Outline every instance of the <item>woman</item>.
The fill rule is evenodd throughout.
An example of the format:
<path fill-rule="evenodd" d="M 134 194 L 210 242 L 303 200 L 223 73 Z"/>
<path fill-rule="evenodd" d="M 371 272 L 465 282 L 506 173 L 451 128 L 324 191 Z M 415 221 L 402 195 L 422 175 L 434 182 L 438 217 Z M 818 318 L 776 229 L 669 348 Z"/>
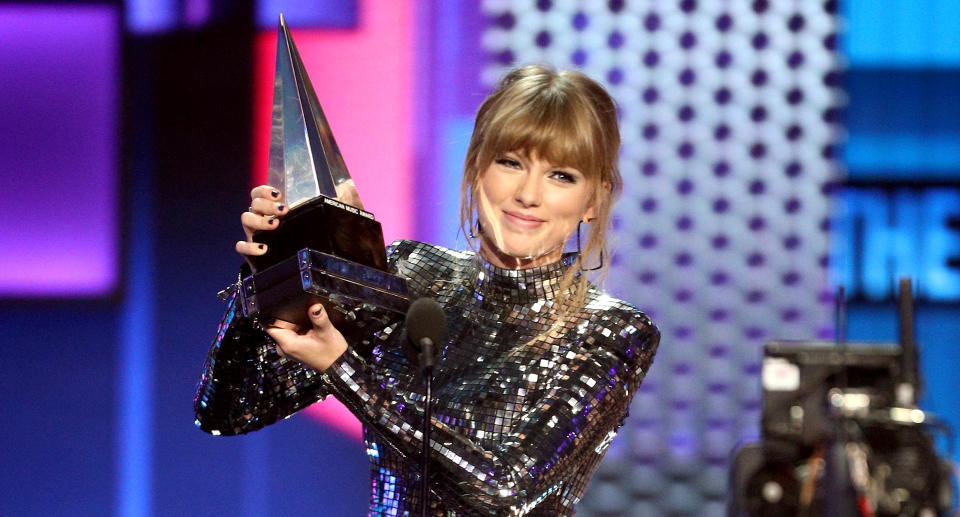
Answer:
<path fill-rule="evenodd" d="M 582 272 L 600 264 L 614 196 L 622 189 L 617 166 L 619 136 L 614 103 L 601 86 L 580 73 L 529 66 L 513 70 L 480 108 L 465 161 L 461 205 L 463 228 L 479 252 L 460 252 L 413 241 L 400 241 L 387 248 L 390 272 L 407 278 L 412 297 L 431 296 L 444 306 L 449 332 L 435 365 L 430 494 L 431 515 L 570 515 L 627 413 L 630 400 L 650 366 L 660 335 L 648 318 L 633 306 L 607 295 L 589 283 Z M 320 303 L 309 308 L 309 330 L 279 321 L 263 330 L 240 317 L 232 301 L 207 359 L 196 400 L 197 426 L 214 434 L 246 433 L 281 419 L 327 395 L 335 396 L 362 421 L 372 468 L 371 515 L 415 513 L 421 509 L 419 465 L 422 415 L 422 382 L 403 354 L 399 324 L 376 330 L 363 339 L 374 344 L 372 357 L 361 356 L 329 319 Z M 236 245 L 243 256 L 266 252 L 249 238 L 255 230 L 270 230 L 287 211 L 278 192 L 266 186 L 253 189 L 252 210 L 241 217 L 248 239 Z M 579 253 L 563 254 L 564 244 L 588 221 L 590 230 Z"/>

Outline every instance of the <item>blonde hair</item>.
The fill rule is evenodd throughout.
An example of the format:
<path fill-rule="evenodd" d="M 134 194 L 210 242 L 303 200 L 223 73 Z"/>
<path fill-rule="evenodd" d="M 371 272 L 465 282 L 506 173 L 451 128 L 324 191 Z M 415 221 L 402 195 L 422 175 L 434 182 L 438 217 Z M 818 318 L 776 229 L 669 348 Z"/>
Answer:
<path fill-rule="evenodd" d="M 559 310 L 558 324 L 573 309 L 583 306 L 588 286 L 587 275 L 579 275 L 579 270 L 595 267 L 607 246 L 606 235 L 614 202 L 622 189 L 622 180 L 618 167 L 620 137 L 615 103 L 602 86 L 582 73 L 571 70 L 558 71 L 543 65 L 529 65 L 512 70 L 502 79 L 497 88 L 480 106 L 466 156 L 461 187 L 461 227 L 471 247 L 478 249 L 471 230 L 477 223 L 478 195 L 482 173 L 500 156 L 509 152 L 533 153 L 551 163 L 575 168 L 584 174 L 591 187 L 592 204 L 596 212 L 580 255 L 560 283 L 560 294 L 555 303 Z M 609 259 L 605 260 L 601 278 L 609 263 Z"/>

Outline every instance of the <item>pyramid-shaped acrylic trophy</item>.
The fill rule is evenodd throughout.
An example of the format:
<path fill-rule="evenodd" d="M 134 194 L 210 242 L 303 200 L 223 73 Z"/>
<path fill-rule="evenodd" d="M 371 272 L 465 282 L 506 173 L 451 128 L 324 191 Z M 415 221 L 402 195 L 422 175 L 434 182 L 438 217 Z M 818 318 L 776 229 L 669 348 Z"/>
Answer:
<path fill-rule="evenodd" d="M 346 319 L 362 326 L 363 321 L 356 321 L 358 313 L 380 318 L 405 314 L 408 306 L 407 286 L 403 278 L 387 273 L 386 255 L 381 226 L 370 212 L 364 210 L 285 21 L 281 14 L 279 27 L 269 157 L 268 184 L 282 191 L 290 212 L 281 219 L 278 229 L 254 233 L 253 240 L 267 245 L 267 254 L 249 259 L 257 272 L 241 280 L 240 297 L 244 314 L 265 321 L 277 318 L 308 326 L 307 309 L 310 304 L 321 301 L 334 321 Z"/>

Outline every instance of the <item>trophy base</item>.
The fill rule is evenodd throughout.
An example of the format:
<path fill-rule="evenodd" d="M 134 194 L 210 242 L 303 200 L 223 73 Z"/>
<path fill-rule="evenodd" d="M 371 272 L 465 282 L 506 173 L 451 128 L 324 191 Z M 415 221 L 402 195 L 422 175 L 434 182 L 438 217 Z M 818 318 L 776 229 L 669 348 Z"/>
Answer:
<path fill-rule="evenodd" d="M 383 271 L 387 270 L 384 240 L 380 223 L 374 219 L 373 214 L 331 198 L 321 195 L 291 209 L 290 213 L 279 220 L 279 227 L 274 230 L 254 232 L 253 241 L 267 245 L 267 251 L 264 255 L 247 257 L 256 271 L 264 271 L 296 255 L 300 250 L 307 248 L 336 256 Z"/>
<path fill-rule="evenodd" d="M 296 255 L 243 279 L 239 293 L 243 315 L 265 321 L 280 319 L 305 327 L 310 325 L 306 309 L 318 301 L 323 303 L 335 325 L 341 319 L 347 321 L 347 325 L 337 327 L 342 331 L 347 327 L 364 326 L 367 322 L 361 321 L 353 323 L 357 318 L 372 318 L 385 321 L 403 317 L 409 305 L 409 298 L 405 279 L 380 270 L 312 249 L 301 249 Z M 380 310 L 358 310 L 358 308 L 375 308 Z"/>

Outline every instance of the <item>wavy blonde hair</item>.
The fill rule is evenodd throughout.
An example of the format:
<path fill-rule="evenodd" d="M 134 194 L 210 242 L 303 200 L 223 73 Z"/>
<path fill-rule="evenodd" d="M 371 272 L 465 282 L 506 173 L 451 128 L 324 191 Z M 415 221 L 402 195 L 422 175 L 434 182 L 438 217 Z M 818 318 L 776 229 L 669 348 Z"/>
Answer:
<path fill-rule="evenodd" d="M 559 310 L 558 324 L 568 312 L 583 306 L 588 286 L 587 275 L 578 275 L 579 270 L 594 267 L 607 247 L 606 235 L 614 202 L 622 189 L 622 180 L 618 167 L 620 136 L 615 102 L 602 86 L 582 73 L 571 70 L 558 71 L 543 65 L 529 65 L 512 70 L 502 79 L 497 88 L 480 106 L 465 159 L 460 205 L 462 231 L 473 249 L 480 249 L 472 231 L 478 220 L 478 197 L 482 173 L 499 157 L 508 152 L 534 153 L 553 164 L 575 168 L 583 173 L 591 188 L 592 204 L 596 212 L 580 255 L 561 281 L 560 297 L 554 301 Z M 609 260 L 605 260 L 601 277 L 605 274 Z"/>

